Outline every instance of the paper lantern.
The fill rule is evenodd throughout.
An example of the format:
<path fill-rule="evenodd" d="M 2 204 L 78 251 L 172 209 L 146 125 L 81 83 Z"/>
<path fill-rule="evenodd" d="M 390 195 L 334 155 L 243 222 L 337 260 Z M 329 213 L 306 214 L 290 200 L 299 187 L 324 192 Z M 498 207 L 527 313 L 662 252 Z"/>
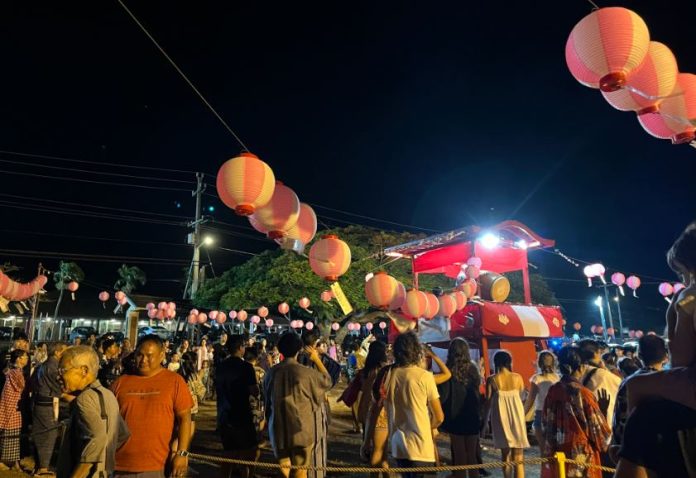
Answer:
<path fill-rule="evenodd" d="M 371 272 L 366 274 L 364 279 L 365 281 L 366 282 L 370 280 L 374 275 L 375 274 Z"/>
<path fill-rule="evenodd" d="M 617 90 L 625 85 L 630 73 L 637 69 L 647 56 L 650 40 L 647 24 L 635 13 L 622 7 L 609 7 L 595 10 L 576 24 L 567 40 L 565 54 L 568 68 L 577 81 L 586 86 L 609 92 Z"/>
<path fill-rule="evenodd" d="M 75 281 L 73 281 L 67 284 L 67 290 L 71 292 L 76 292 L 79 288 L 79 283 Z"/>
<path fill-rule="evenodd" d="M 158 302 L 157 308 L 160 310 L 165 310 L 167 307 L 167 303 L 165 302 L 160 302 L 159 304 Z"/>
<path fill-rule="evenodd" d="M 197 324 L 197 315 L 191 314 L 188 315 L 187 321 L 189 325 L 193 325 Z M 157 310 L 155 309 L 150 309 L 153 310 Z"/>
<path fill-rule="evenodd" d="M 213 310 L 207 314 L 209 319 L 212 321 L 215 321 L 217 317 L 219 311 Z"/>
<path fill-rule="evenodd" d="M 477 267 L 473 265 L 468 265 L 465 270 L 465 274 L 468 279 L 478 279 L 478 278 L 480 274 L 480 269 Z"/>
<path fill-rule="evenodd" d="M 626 281 L 626 285 L 631 289 L 633 290 L 633 294 L 635 298 L 636 296 L 637 298 L 636 291 L 640 286 L 641 284 L 641 280 L 636 276 L 633 275 L 628 277 Z"/>
<path fill-rule="evenodd" d="M 459 287 L 464 294 L 466 295 L 467 299 L 473 298 L 476 294 L 478 289 L 478 285 L 476 281 L 472 279 L 468 279 L 462 283 Z"/>
<path fill-rule="evenodd" d="M 266 327 L 273 327 L 274 323 L 273 319 L 266 319 L 265 322 Z"/>
<path fill-rule="evenodd" d="M 155 309 L 156 307 L 156 305 L 154 303 L 150 302 L 146 304 L 146 309 L 148 310 Z"/>
<path fill-rule="evenodd" d="M 151 319 L 155 319 L 157 316 L 158 310 L 156 309 L 149 309 L 147 312 L 147 316 Z"/>
<path fill-rule="evenodd" d="M 455 300 L 456 304 L 456 310 L 461 310 L 466 306 L 467 302 L 467 298 L 466 294 L 462 291 L 458 290 L 453 293 L 453 296 Z"/>
<path fill-rule="evenodd" d="M 612 283 L 618 287 L 618 289 L 622 296 L 625 295 L 624 292 L 623 285 L 625 284 L 626 280 L 626 279 L 625 275 L 619 272 L 615 272 L 617 273 L 612 274 L 611 279 Z"/>
<path fill-rule="evenodd" d="M 629 338 L 633 338 L 632 339 L 636 337 L 636 331 L 634 330 L 629 330 L 628 334 Z"/>
<path fill-rule="evenodd" d="M 202 324 L 206 322 L 208 318 L 207 314 L 202 312 L 200 312 L 197 317 L 197 322 L 200 324 Z"/>
<path fill-rule="evenodd" d="M 377 271 L 369 281 L 365 283 L 365 294 L 369 303 L 373 306 L 384 310 L 388 308 L 397 293 L 398 283 L 394 278 L 383 271 Z"/>
<path fill-rule="evenodd" d="M 299 307 L 306 310 L 307 309 L 309 308 L 311 304 L 310 300 L 306 297 L 302 297 L 298 302 Z"/>
<path fill-rule="evenodd" d="M 170 319 L 174 319 L 176 316 L 176 310 L 172 309 L 168 309 L 165 311 L 166 318 Z"/>
<path fill-rule="evenodd" d="M 668 297 L 674 293 L 674 289 L 672 285 L 670 283 L 664 282 L 660 284 L 659 283 L 658 289 L 659 293 L 664 297 Z"/>
<path fill-rule="evenodd" d="M 117 301 L 120 300 L 121 300 L 125 297 L 125 293 L 124 292 L 119 290 L 114 293 L 114 296 Z"/>
<path fill-rule="evenodd" d="M 314 326 L 314 323 L 312 322 L 308 322 L 305 324 L 305 328 L 309 331 L 313 330 Z"/>
<path fill-rule="evenodd" d="M 106 291 L 101 291 L 98 296 L 100 301 L 105 302 L 109 300 L 110 296 L 110 294 Z"/>
<path fill-rule="evenodd" d="M 167 308 L 172 310 L 176 310 L 176 304 L 174 302 L 170 302 L 167 304 Z"/>
<path fill-rule="evenodd" d="M 304 321 L 300 320 L 296 320 L 297 328 L 303 328 L 304 326 Z"/>
<path fill-rule="evenodd" d="M 452 316 L 457 309 L 457 301 L 453 294 L 444 294 L 441 296 L 437 297 L 439 304 L 439 315 L 448 318 Z"/>
<path fill-rule="evenodd" d="M 685 289 L 685 285 L 681 283 L 675 283 L 673 286 L 673 292 L 675 295 L 677 294 L 684 289 Z"/>
<path fill-rule="evenodd" d="M 219 311 L 217 316 L 216 319 L 217 323 L 221 325 L 225 323 L 227 319 L 227 315 L 225 312 L 221 311 Z"/>
<path fill-rule="evenodd" d="M 252 214 L 251 216 L 247 216 L 250 224 L 256 231 L 266 235 L 269 233 L 268 229 L 266 228 L 258 222 Z"/>
<path fill-rule="evenodd" d="M 340 324 L 336 322 L 333 322 L 331 325 L 331 329 L 334 331 L 338 331 L 340 328 Z"/>
<path fill-rule="evenodd" d="M 661 102 L 657 113 L 649 113 L 638 116 L 640 123 L 649 134 L 660 139 L 671 139 L 673 144 L 681 144 L 691 142 L 696 136 L 696 129 L 689 120 L 696 118 L 696 74 L 680 73 L 677 77 L 677 84 L 671 94 Z"/>
<path fill-rule="evenodd" d="M 386 322 L 382 321 L 378 324 L 380 328 L 380 329 L 384 330 L 385 329 L 387 325 Z"/>
<path fill-rule="evenodd" d="M 328 281 L 335 281 L 348 270 L 351 262 L 351 254 L 350 249 L 347 244 L 335 235 L 327 235 L 315 242 L 310 249 L 309 254 L 309 260 L 311 269 L 320 277 Z"/>
<path fill-rule="evenodd" d="M 285 315 L 289 312 L 290 308 L 289 305 L 285 302 L 282 303 L 278 305 L 278 310 L 280 314 Z"/>
<path fill-rule="evenodd" d="M 397 282 L 397 286 L 395 294 L 393 298 L 388 307 L 389 310 L 395 310 L 399 309 L 402 305 L 405 299 L 406 295 L 406 291 L 405 287 L 401 282 Z"/>
<path fill-rule="evenodd" d="M 479 269 L 482 267 L 482 259 L 476 256 L 471 256 L 467 261 L 467 265 L 469 266 L 473 266 Z"/>
<path fill-rule="evenodd" d="M 234 320 L 238 315 L 236 311 L 233 310 L 229 312 L 228 317 L 232 320 Z"/>
<path fill-rule="evenodd" d="M 325 302 L 328 302 L 332 300 L 333 296 L 332 292 L 328 290 L 326 290 L 322 292 L 320 296 L 321 300 Z"/>
<path fill-rule="evenodd" d="M 289 324 L 291 328 L 297 328 L 297 321 L 295 320 L 291 320 Z"/>
<path fill-rule="evenodd" d="M 427 301 L 427 305 L 426 310 L 424 313 L 425 318 L 429 320 L 435 317 L 439 312 L 439 304 L 438 297 L 431 293 L 425 293 Z"/>
<path fill-rule="evenodd" d="M 247 216 L 253 214 L 256 210 L 270 202 L 275 190 L 275 177 L 271 168 L 254 154 L 247 152 L 242 152 L 239 156 L 226 161 L 219 169 L 216 180 L 216 186 L 219 197 L 224 204 L 235 211 L 237 215 Z"/>
<path fill-rule="evenodd" d="M 428 304 L 428 300 L 424 292 L 414 289 L 407 291 L 405 299 L 401 307 L 403 314 L 411 318 L 418 318 L 424 316 Z"/>
<path fill-rule="evenodd" d="M 279 239 L 284 237 L 289 229 L 297 223 L 300 212 L 300 204 L 299 199 L 293 190 L 285 185 L 280 181 L 276 181 L 275 189 L 270 201 L 265 205 L 256 209 L 253 215 L 254 220 L 264 229 L 268 231 L 268 237 L 271 239 Z"/>
<path fill-rule="evenodd" d="M 268 316 L 269 312 L 268 308 L 267 308 L 264 306 L 257 308 L 257 313 L 261 318 L 265 318 Z"/>
<path fill-rule="evenodd" d="M 258 315 L 252 315 L 250 319 L 250 321 L 254 324 L 259 324 L 261 319 L 260 318 Z"/>
<path fill-rule="evenodd" d="M 640 114 L 653 113 L 658 110 L 657 106 L 661 103 L 663 98 L 671 94 L 676 84 L 678 71 L 676 58 L 667 46 L 659 42 L 651 41 L 649 45 L 648 54 L 642 63 L 628 76 L 625 87 L 613 92 L 601 92 L 609 104 L 620 111 L 634 111 Z"/>
<path fill-rule="evenodd" d="M 240 310 L 237 314 L 237 319 L 241 322 L 243 322 L 247 320 L 248 315 L 246 311 L 244 310 Z"/>
<path fill-rule="evenodd" d="M 607 327 L 607 335 L 614 337 L 615 333 L 615 329 L 613 327 L 609 327 L 608 329 Z"/>
<path fill-rule="evenodd" d="M 595 334 L 597 330 L 597 326 L 596 325 L 592 325 L 590 328 L 591 333 L 594 334 Z"/>
<path fill-rule="evenodd" d="M 317 218 L 313 209 L 305 203 L 300 203 L 300 212 L 296 223 L 286 231 L 285 238 L 275 240 L 283 249 L 292 250 L 298 253 L 302 253 L 306 245 L 310 243 L 316 234 L 317 228 Z"/>
<path fill-rule="evenodd" d="M 582 327 L 580 323 L 579 322 L 575 322 L 573 325 L 574 330 L 576 331 L 580 331 Z"/>
<path fill-rule="evenodd" d="M 635 337 L 639 339 L 642 337 L 643 337 L 644 334 L 642 330 L 636 330 L 635 333 Z"/>
<path fill-rule="evenodd" d="M 371 331 L 372 330 L 374 326 L 373 323 L 369 322 L 365 325 L 365 328 L 369 331 Z"/>

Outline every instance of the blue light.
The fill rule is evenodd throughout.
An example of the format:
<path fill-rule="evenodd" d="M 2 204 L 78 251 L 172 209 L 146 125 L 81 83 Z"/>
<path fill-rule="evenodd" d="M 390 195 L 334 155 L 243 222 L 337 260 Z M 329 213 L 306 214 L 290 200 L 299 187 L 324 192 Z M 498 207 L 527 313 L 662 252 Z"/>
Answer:
<path fill-rule="evenodd" d="M 215 207 L 213 206 L 209 206 L 208 209 L 209 212 L 213 212 L 215 211 Z"/>

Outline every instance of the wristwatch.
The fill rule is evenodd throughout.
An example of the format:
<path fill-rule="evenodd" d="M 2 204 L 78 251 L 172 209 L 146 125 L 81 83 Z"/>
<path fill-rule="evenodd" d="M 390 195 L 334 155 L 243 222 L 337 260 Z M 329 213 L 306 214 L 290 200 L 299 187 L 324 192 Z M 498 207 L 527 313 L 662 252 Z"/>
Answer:
<path fill-rule="evenodd" d="M 184 457 L 188 457 L 190 453 L 189 451 L 185 450 L 180 450 L 176 452 L 176 455 L 179 456 Z"/>

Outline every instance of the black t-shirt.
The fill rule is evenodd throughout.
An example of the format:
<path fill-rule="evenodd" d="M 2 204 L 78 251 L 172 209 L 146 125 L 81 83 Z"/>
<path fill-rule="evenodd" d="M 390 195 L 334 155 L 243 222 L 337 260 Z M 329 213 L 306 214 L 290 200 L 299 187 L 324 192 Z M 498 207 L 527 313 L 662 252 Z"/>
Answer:
<path fill-rule="evenodd" d="M 216 368 L 215 379 L 217 394 L 217 401 L 218 423 L 229 425 L 246 424 L 252 422 L 252 415 L 250 403 L 250 387 L 257 385 L 255 372 L 252 365 L 237 357 L 229 357 L 218 364 Z"/>

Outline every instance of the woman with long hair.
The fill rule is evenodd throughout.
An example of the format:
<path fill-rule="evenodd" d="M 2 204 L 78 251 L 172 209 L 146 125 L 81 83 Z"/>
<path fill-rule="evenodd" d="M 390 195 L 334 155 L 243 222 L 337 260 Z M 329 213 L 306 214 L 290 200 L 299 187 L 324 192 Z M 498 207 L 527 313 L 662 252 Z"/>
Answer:
<path fill-rule="evenodd" d="M 520 375 L 512 371 L 512 357 L 508 352 L 501 350 L 494 355 L 495 374 L 488 378 L 486 386 L 486 401 L 484 417 L 484 424 L 490 414 L 494 445 L 501 450 L 502 461 L 506 462 L 521 461 L 524 457 L 523 450 L 530 446 L 527 437 L 524 410 L 521 395 L 524 390 L 524 382 Z M 514 469 L 514 478 L 524 478 L 524 465 L 519 464 L 512 466 L 506 466 L 503 470 L 504 478 L 512 478 Z"/>
<path fill-rule="evenodd" d="M 596 399 L 591 391 L 582 385 L 581 380 L 584 370 L 583 362 L 577 349 L 572 346 L 566 346 L 558 352 L 559 369 L 562 375 L 560 381 L 550 387 L 544 403 L 542 425 L 545 448 L 542 456 L 550 456 L 558 452 L 564 452 L 568 459 L 596 465 L 601 465 L 600 455 L 606 448 L 611 431 Z M 566 464 L 566 477 L 602 478 L 602 471 L 598 468 L 590 468 L 578 467 L 572 464 Z M 546 464 L 542 466 L 542 478 L 552 478 L 558 476 L 554 465 Z"/>
<path fill-rule="evenodd" d="M 200 379 L 200 375 L 197 369 L 198 359 L 198 353 L 189 351 L 183 354 L 181 358 L 180 365 L 178 372 L 186 382 L 193 399 L 193 406 L 191 410 L 191 439 L 195 432 L 195 420 L 199 410 L 199 401 L 204 399 L 206 392 L 206 388 Z M 176 451 L 176 442 L 172 448 Z"/>
<path fill-rule="evenodd" d="M 534 410 L 533 423 L 534 432 L 541 453 L 543 454 L 544 446 L 542 428 L 542 415 L 544 403 L 549 389 L 554 384 L 558 382 L 560 378 L 556 371 L 556 358 L 552 352 L 546 350 L 539 352 L 537 364 L 538 368 L 538 373 L 533 375 L 530 379 L 530 392 L 525 403 L 525 416 L 528 416 Z"/>
<path fill-rule="evenodd" d="M 481 379 L 478 367 L 471 361 L 469 345 L 463 338 L 455 338 L 450 343 L 446 364 L 451 373 L 451 379 L 438 387 L 445 417 L 440 430 L 450 435 L 452 460 L 454 465 L 468 465 L 477 464 L 478 441 L 481 424 L 481 395 L 479 389 Z M 476 469 L 467 471 L 458 471 L 452 475 L 457 478 L 479 478 L 479 471 Z"/>
<path fill-rule="evenodd" d="M 362 378 L 361 394 L 358 406 L 358 419 L 364 426 L 364 434 L 361 449 L 361 456 L 369 460 L 371 466 L 383 466 L 386 462 L 386 444 L 388 436 L 386 414 L 383 409 L 373 420 L 370 413 L 373 406 L 373 401 L 372 391 L 379 372 L 387 363 L 387 347 L 385 343 L 380 341 L 374 341 L 370 345 L 364 368 L 359 373 Z"/>
<path fill-rule="evenodd" d="M 25 350 L 15 349 L 10 354 L 8 369 L 4 372 L 6 376 L 0 399 L 0 469 L 8 470 L 10 466 L 14 471 L 22 471 L 19 465 L 20 455 L 20 440 L 22 425 L 22 417 L 19 404 L 25 387 L 25 380 L 22 369 L 29 363 L 29 355 Z"/>

